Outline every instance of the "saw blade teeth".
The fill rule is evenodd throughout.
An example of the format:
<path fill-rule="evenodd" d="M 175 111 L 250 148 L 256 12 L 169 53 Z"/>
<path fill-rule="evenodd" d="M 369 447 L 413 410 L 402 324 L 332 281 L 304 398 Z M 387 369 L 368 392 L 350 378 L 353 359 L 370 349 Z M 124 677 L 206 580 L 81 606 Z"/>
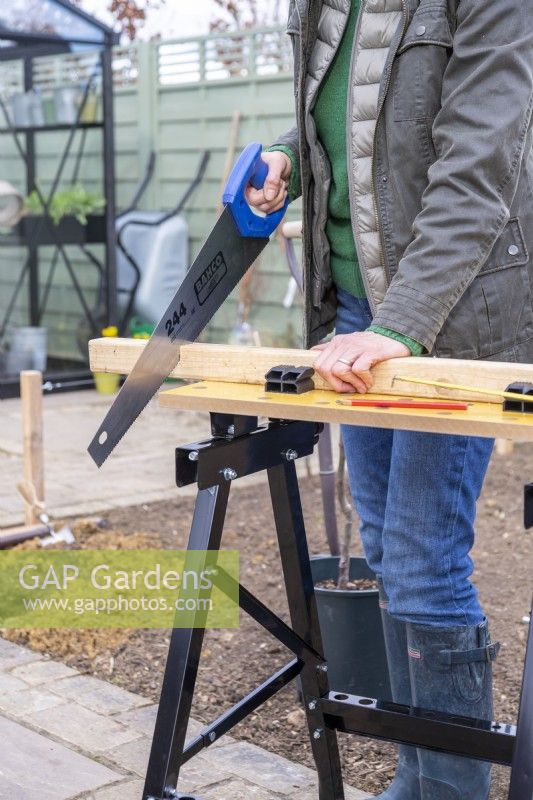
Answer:
<path fill-rule="evenodd" d="M 88 451 L 97 466 L 101 466 L 157 392 L 179 361 L 179 344 L 194 342 L 259 255 L 268 242 L 268 238 L 242 237 L 236 228 L 231 212 L 226 208 L 222 213 L 164 313 L 142 353 L 108 411 L 89 447 Z M 98 441 L 104 432 L 108 438 L 103 442 Z"/>
<path fill-rule="evenodd" d="M 115 407 L 115 402 L 110 408 L 104 420 L 87 449 L 89 454 L 97 466 L 100 468 L 144 410 L 154 395 L 152 395 L 134 415 L 129 418 L 127 426 L 121 430 L 113 429 L 113 440 L 111 441 L 108 429 L 114 426 L 109 423 Z M 127 380 L 121 390 L 127 389 Z M 106 434 L 105 439 L 100 441 L 103 434 Z M 165 381 L 164 377 L 160 385 Z M 157 387 L 154 393 L 157 394 Z M 116 401 L 120 395 L 117 395 Z"/>

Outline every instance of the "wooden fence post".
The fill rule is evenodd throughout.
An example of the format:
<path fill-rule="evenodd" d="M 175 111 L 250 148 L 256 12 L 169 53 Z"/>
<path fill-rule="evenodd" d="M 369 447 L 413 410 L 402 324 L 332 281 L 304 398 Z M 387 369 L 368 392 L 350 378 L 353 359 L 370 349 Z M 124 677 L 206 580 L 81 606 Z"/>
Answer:
<path fill-rule="evenodd" d="M 511 456 L 514 451 L 514 442 L 510 440 L 505 439 L 497 438 L 495 444 L 495 449 L 497 454 L 501 456 Z"/>
<path fill-rule="evenodd" d="M 22 409 L 23 444 L 24 476 L 26 484 L 33 488 L 32 494 L 39 504 L 44 504 L 44 468 L 43 445 L 42 394 L 42 377 L 41 372 L 33 370 L 20 372 L 20 385 Z M 26 502 L 26 510 L 25 519 L 27 525 L 33 525 L 39 522 L 39 509 L 37 505 Z"/>

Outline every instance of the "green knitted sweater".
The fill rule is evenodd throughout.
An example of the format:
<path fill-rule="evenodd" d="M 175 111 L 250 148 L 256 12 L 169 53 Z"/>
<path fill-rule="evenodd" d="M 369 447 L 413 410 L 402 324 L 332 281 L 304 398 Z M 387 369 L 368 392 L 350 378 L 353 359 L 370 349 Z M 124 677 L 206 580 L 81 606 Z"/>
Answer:
<path fill-rule="evenodd" d="M 333 280 L 336 286 L 359 298 L 366 298 L 366 293 L 357 257 L 350 212 L 346 139 L 348 84 L 352 46 L 361 0 L 353 0 L 343 36 L 326 74 L 321 83 L 313 112 L 317 133 L 330 161 L 331 171 L 331 182 L 328 198 L 328 216 L 326 224 L 326 233 L 330 247 L 330 263 Z M 289 187 L 289 196 L 291 200 L 300 194 L 300 184 L 299 165 L 294 153 L 290 148 L 280 145 L 275 145 L 268 150 L 281 150 L 289 156 L 292 166 Z M 424 349 L 418 342 L 394 331 L 372 325 L 369 330 L 395 339 L 405 344 L 410 350 L 412 355 L 420 355 Z"/>

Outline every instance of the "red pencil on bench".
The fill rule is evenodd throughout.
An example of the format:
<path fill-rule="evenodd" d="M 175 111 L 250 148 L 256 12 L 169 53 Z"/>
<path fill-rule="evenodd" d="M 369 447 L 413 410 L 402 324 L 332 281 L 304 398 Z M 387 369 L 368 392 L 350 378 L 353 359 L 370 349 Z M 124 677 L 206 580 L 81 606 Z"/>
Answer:
<path fill-rule="evenodd" d="M 468 410 L 468 404 L 459 402 L 425 401 L 411 400 L 389 400 L 355 399 L 350 400 L 341 400 L 335 401 L 339 404 L 356 407 L 391 408 L 406 408 L 440 410 Z"/>

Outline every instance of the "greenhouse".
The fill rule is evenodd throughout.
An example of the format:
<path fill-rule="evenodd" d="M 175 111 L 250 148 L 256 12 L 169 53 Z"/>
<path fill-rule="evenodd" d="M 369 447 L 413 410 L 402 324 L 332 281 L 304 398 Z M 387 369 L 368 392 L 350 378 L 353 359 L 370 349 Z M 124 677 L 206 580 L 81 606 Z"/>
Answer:
<path fill-rule="evenodd" d="M 25 1 L 17 0 L 0 8 L 0 200 L 0 390 L 4 396 L 18 392 L 18 373 L 25 368 L 41 369 L 49 382 L 80 385 L 89 378 L 86 362 L 86 341 L 115 319 L 116 300 L 113 99 L 111 49 L 118 37 L 112 30 L 65 0 Z M 84 186 L 84 174 L 97 172 L 100 186 Z M 51 145 L 60 149 L 51 159 Z"/>

